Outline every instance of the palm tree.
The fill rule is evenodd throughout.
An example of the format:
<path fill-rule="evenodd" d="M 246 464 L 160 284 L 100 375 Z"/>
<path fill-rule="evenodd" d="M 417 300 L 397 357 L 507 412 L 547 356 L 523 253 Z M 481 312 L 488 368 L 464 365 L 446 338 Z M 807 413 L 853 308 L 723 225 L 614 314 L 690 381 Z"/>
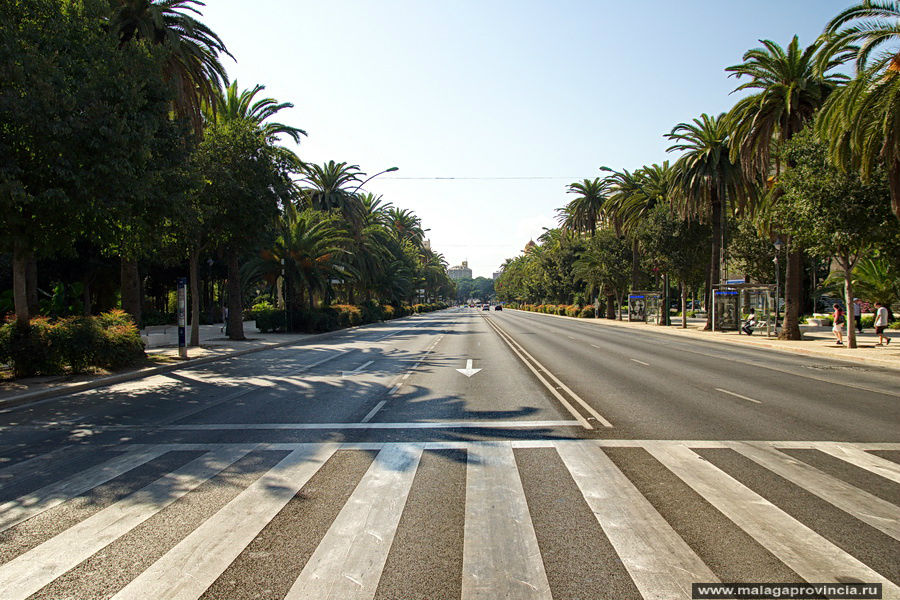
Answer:
<path fill-rule="evenodd" d="M 235 80 L 224 92 L 218 89 L 214 91 L 211 100 L 203 103 L 204 126 L 209 127 L 221 126 L 225 127 L 238 122 L 250 124 L 285 163 L 297 168 L 301 162 L 291 150 L 275 145 L 279 135 L 286 135 L 296 142 L 306 133 L 299 128 L 268 120 L 283 109 L 294 107 L 291 103 L 281 103 L 271 98 L 256 99 L 257 94 L 264 90 L 264 86 L 257 85 L 250 89 L 238 91 L 238 84 Z M 194 238 L 189 258 L 192 303 L 191 346 L 199 345 L 199 289 L 198 266 L 200 253 L 205 248 L 202 239 Z M 229 281 L 239 282 L 241 276 L 235 259 L 229 262 Z M 243 337 L 243 331 L 232 331 L 232 336 Z M 240 296 L 233 293 L 229 296 Z M 242 325 L 238 325 L 238 329 L 242 329 Z"/>
<path fill-rule="evenodd" d="M 418 248 L 423 247 L 425 236 L 425 231 L 421 226 L 421 220 L 412 210 L 392 207 L 387 210 L 387 222 L 389 227 L 399 239 L 401 243 L 409 243 Z"/>
<path fill-rule="evenodd" d="M 197 7 L 206 6 L 201 0 L 111 0 L 110 28 L 118 36 L 120 47 L 140 40 L 164 49 L 164 77 L 172 86 L 175 92 L 174 105 L 176 114 L 191 120 L 197 132 L 202 128 L 201 108 L 204 103 L 212 103 L 216 94 L 227 80 L 226 72 L 219 59 L 220 54 L 231 55 L 219 36 L 192 15 L 202 16 Z"/>
<path fill-rule="evenodd" d="M 350 230 L 351 255 L 349 259 L 360 291 L 364 294 L 366 300 L 370 300 L 375 287 L 375 283 L 391 257 L 390 249 L 391 233 L 387 225 L 387 210 L 391 207 L 390 203 L 383 203 L 382 197 L 367 193 L 359 196 L 363 217 L 358 227 Z M 353 287 L 348 286 L 348 302 L 354 304 Z"/>
<path fill-rule="evenodd" d="M 837 15 L 826 25 L 825 32 L 837 43 L 847 43 L 860 44 L 853 52 L 855 59 L 857 71 L 876 70 L 886 69 L 895 72 L 900 71 L 900 50 L 885 48 L 887 44 L 896 44 L 900 39 L 900 3 L 895 0 L 863 0 L 846 9 Z"/>
<path fill-rule="evenodd" d="M 301 184 L 307 184 L 304 188 L 304 199 L 307 205 L 318 210 L 338 210 L 352 227 L 359 227 L 364 217 L 364 208 L 355 192 L 365 175 L 357 165 L 349 165 L 345 162 L 330 161 L 321 165 L 315 164 L 308 164 L 303 166 Z"/>
<path fill-rule="evenodd" d="M 603 219 L 605 205 L 607 201 L 610 189 L 610 184 L 606 179 L 594 178 L 593 180 L 585 179 L 580 182 L 574 182 L 568 186 L 567 193 L 577 194 L 576 198 L 571 201 L 563 208 L 557 210 L 559 223 L 562 228 L 573 232 L 582 233 L 586 232 L 593 236 L 598 224 Z"/>
<path fill-rule="evenodd" d="M 301 210 L 288 203 L 285 207 L 279 222 L 279 234 L 272 248 L 264 250 L 259 256 L 247 263 L 244 275 L 251 279 L 262 279 L 272 287 L 284 270 L 286 280 L 285 291 L 286 299 L 296 307 L 306 304 L 310 309 L 314 308 L 316 294 L 321 295 L 329 288 L 331 278 L 350 267 L 348 260 L 350 239 L 343 230 L 338 218 L 334 215 L 312 209 Z"/>
<path fill-rule="evenodd" d="M 690 123 L 679 123 L 665 137 L 675 142 L 668 150 L 684 152 L 675 163 L 673 176 L 674 204 L 684 218 L 696 218 L 710 223 L 713 232 L 708 285 L 720 282 L 723 223 L 726 206 L 750 195 L 750 187 L 738 164 L 732 161 L 729 154 L 729 128 L 724 114 L 714 117 L 704 113 Z M 707 291 L 707 306 L 711 307 L 712 295 L 710 286 Z M 706 329 L 712 328 L 711 311 L 708 311 Z"/>
<path fill-rule="evenodd" d="M 888 0 L 863 0 L 841 12 L 828 23 L 825 32 L 838 44 L 860 44 L 852 48 L 858 75 L 850 84 L 838 90 L 823 107 L 822 117 L 817 124 L 817 132 L 829 141 L 829 148 L 833 162 L 845 169 L 858 168 L 863 179 L 867 181 L 875 165 L 883 165 L 888 173 L 892 211 L 900 220 L 900 76 L 900 51 L 895 47 L 900 40 L 900 2 Z"/>
<path fill-rule="evenodd" d="M 206 6 L 201 0 L 110 0 L 109 28 L 118 38 L 120 47 L 135 43 L 147 43 L 163 51 L 162 77 L 174 91 L 173 106 L 175 115 L 190 121 L 197 135 L 202 131 L 201 107 L 205 103 L 212 103 L 228 76 L 219 59 L 220 54 L 231 56 L 220 37 L 192 15 L 202 16 L 197 7 Z M 121 259 L 122 307 L 140 324 L 142 306 L 137 257 L 123 255 Z"/>
<path fill-rule="evenodd" d="M 829 96 L 848 77 L 829 72 L 845 59 L 849 50 L 846 45 L 829 43 L 829 39 L 823 36 L 805 49 L 800 48 L 798 39 L 795 35 L 786 49 L 769 40 L 761 40 L 763 47 L 750 50 L 743 55 L 743 63 L 725 69 L 736 79 L 749 78 L 733 91 L 759 90 L 737 102 L 728 115 L 727 120 L 730 131 L 731 161 L 740 163 L 747 177 L 762 184 L 769 176 L 772 168 L 771 149 L 782 145 L 808 124 Z M 785 289 L 785 316 L 782 336 L 786 339 L 801 339 L 799 324 L 801 291 L 803 251 L 794 248 L 788 238 L 788 256 Z M 775 160 L 774 173 L 776 180 L 781 172 L 780 161 Z M 740 195 L 736 200 L 742 205 L 748 199 Z"/>

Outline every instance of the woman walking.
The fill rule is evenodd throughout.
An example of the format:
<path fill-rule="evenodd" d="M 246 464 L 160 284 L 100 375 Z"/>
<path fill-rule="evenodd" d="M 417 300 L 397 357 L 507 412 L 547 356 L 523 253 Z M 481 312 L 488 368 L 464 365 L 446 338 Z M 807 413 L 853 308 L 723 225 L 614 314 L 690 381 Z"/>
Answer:
<path fill-rule="evenodd" d="M 843 336 L 843 327 L 846 322 L 846 317 L 843 309 L 840 304 L 835 304 L 834 307 L 832 332 L 835 336 L 837 345 L 843 345 L 842 334 Z"/>

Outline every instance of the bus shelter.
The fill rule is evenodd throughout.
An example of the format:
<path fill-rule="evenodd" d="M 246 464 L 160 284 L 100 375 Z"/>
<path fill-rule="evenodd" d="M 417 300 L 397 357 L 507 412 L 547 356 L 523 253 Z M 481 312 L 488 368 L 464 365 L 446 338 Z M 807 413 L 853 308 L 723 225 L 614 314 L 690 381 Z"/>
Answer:
<path fill-rule="evenodd" d="M 660 292 L 652 291 L 632 291 L 628 297 L 628 322 L 653 322 L 659 318 L 659 314 Z"/>
<path fill-rule="evenodd" d="M 741 328 L 743 324 L 749 317 L 752 309 L 758 322 L 754 330 L 764 331 L 767 336 L 777 335 L 774 318 L 774 285 L 752 283 L 738 283 L 714 286 L 714 296 L 712 321 L 713 331 L 735 331 L 742 332 Z"/>

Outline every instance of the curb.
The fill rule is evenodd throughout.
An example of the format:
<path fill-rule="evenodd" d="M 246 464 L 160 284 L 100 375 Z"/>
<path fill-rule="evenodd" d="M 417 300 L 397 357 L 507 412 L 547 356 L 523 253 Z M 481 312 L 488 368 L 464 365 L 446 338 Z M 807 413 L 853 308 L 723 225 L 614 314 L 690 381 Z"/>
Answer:
<path fill-rule="evenodd" d="M 900 361 L 860 356 L 839 356 L 813 349 L 783 347 L 776 344 L 761 342 L 746 342 L 725 338 L 713 338 L 707 339 L 695 336 L 682 334 L 665 327 L 659 326 L 658 329 L 646 330 L 655 333 L 662 333 L 668 335 L 686 337 L 714 342 L 720 342 L 750 348 L 754 347 L 771 349 L 778 352 L 816 357 L 846 362 L 867 364 L 891 369 L 900 370 Z M 610 321 L 606 319 L 591 319 L 563 316 L 516 309 L 508 309 L 527 314 L 534 314 L 565 319 L 580 322 L 591 323 L 598 326 L 610 326 L 622 329 L 633 329 L 644 330 L 634 326 L 619 325 L 617 321 Z"/>
<path fill-rule="evenodd" d="M 152 376 L 263 351 L 296 344 L 309 340 L 322 340 L 353 330 L 366 328 L 385 323 L 381 322 L 355 326 L 317 334 L 306 334 L 302 337 L 270 344 L 266 344 L 172 364 L 146 368 L 67 385 L 55 386 L 39 391 L 23 393 L 0 400 L 0 410 L 15 407 L 50 398 L 69 395 L 89 390 Z M 419 315 L 411 315 L 387 322 L 395 322 L 412 318 Z"/>

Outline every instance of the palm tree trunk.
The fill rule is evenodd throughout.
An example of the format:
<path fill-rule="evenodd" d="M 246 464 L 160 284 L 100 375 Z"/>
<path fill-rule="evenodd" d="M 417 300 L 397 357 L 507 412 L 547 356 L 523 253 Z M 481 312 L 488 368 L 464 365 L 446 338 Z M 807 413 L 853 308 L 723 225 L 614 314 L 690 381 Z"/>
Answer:
<path fill-rule="evenodd" d="M 198 266 L 199 260 L 199 248 L 191 248 L 189 259 L 190 292 L 191 304 L 191 321 L 190 346 L 200 346 L 199 332 L 200 312 L 200 302 Z"/>
<path fill-rule="evenodd" d="M 229 339 L 234 340 L 246 340 L 243 329 L 242 300 L 242 294 L 240 276 L 240 271 L 237 251 L 231 251 L 228 255 L 228 280 L 227 285 L 229 316 L 228 326 L 229 332 Z"/>
<path fill-rule="evenodd" d="M 802 336 L 799 326 L 800 307 L 802 280 L 802 251 L 794 249 L 790 239 L 788 241 L 784 296 L 785 300 L 785 309 L 782 332 L 779 337 L 786 340 L 801 340 Z"/>
<path fill-rule="evenodd" d="M 891 166 L 889 170 L 889 181 L 892 211 L 897 218 L 900 219 L 900 159 L 896 158 L 891 162 Z"/>
<path fill-rule="evenodd" d="M 140 327 L 142 318 L 141 309 L 141 301 L 140 280 L 138 264 L 136 260 L 132 260 L 122 257 L 121 262 L 120 280 L 122 309 L 126 312 L 131 315 L 137 326 Z"/>
<path fill-rule="evenodd" d="M 707 320 L 704 330 L 712 330 L 713 305 L 714 301 L 713 285 L 720 283 L 720 266 L 722 231 L 722 204 L 715 189 L 711 196 L 711 216 L 712 238 L 709 277 L 707 295 Z"/>
<path fill-rule="evenodd" d="M 639 245 L 637 239 L 632 240 L 632 264 L 631 289 L 634 290 L 641 289 L 640 280 L 641 273 L 640 268 L 640 258 Z"/>
<path fill-rule="evenodd" d="M 27 290 L 27 260 L 28 252 L 23 241 L 17 238 L 14 242 L 13 255 L 13 291 L 15 311 L 17 323 L 21 326 L 27 326 L 30 319 Z"/>
<path fill-rule="evenodd" d="M 616 298 L 615 294 L 610 293 L 606 295 L 606 318 L 613 320 L 616 318 Z"/>

